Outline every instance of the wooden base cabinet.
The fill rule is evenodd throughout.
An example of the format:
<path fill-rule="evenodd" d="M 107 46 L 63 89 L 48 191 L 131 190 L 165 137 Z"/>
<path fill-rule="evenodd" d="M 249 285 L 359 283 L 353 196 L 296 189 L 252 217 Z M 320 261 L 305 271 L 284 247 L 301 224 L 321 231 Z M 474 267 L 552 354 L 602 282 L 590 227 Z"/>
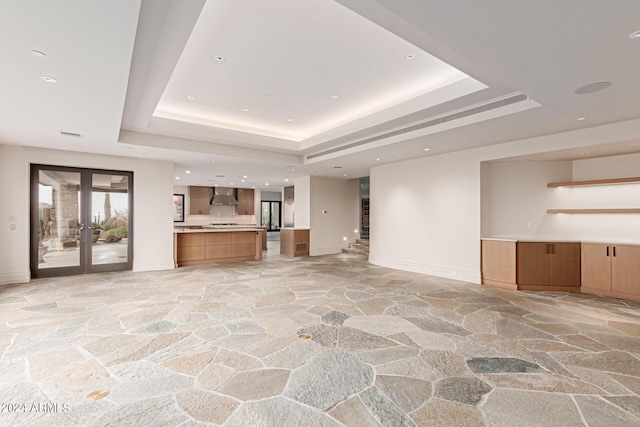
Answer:
<path fill-rule="evenodd" d="M 640 301 L 640 246 L 630 245 L 583 243 L 581 252 L 582 264 L 582 285 L 581 292 L 591 294 L 622 298 Z"/>
<path fill-rule="evenodd" d="M 510 289 L 573 292 L 580 292 L 580 243 L 574 242 L 553 243 L 549 242 L 522 242 L 503 240 L 488 240 L 482 240 L 482 283 Z"/>
<path fill-rule="evenodd" d="M 580 282 L 580 243 L 517 242 L 517 281 L 519 289 L 528 290 L 552 290 L 570 292 L 579 292 Z"/>

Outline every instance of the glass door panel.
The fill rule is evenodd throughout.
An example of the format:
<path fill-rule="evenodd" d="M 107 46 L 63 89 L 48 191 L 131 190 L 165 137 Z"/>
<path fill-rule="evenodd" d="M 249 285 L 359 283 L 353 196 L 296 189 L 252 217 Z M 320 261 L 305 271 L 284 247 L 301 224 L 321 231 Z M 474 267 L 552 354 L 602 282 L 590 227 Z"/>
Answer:
<path fill-rule="evenodd" d="M 92 228 L 91 235 L 91 264 L 96 265 L 128 262 L 129 246 L 128 232 L 129 214 L 129 189 L 128 175 L 92 173 L 91 196 Z"/>
<path fill-rule="evenodd" d="M 272 231 L 279 230 L 280 228 L 280 202 L 271 202 L 271 212 L 270 225 L 269 230 Z"/>
<path fill-rule="evenodd" d="M 81 212 L 81 174 L 77 172 L 72 172 L 57 170 L 39 170 L 37 177 L 37 219 L 36 223 L 37 239 L 37 268 L 42 270 L 59 268 L 72 269 L 79 269 L 81 265 L 81 224 L 80 220 Z"/>
<path fill-rule="evenodd" d="M 131 269 L 133 256 L 132 243 L 132 173 L 40 165 L 31 165 L 31 277 L 40 277 L 79 274 L 92 272 L 126 270 Z"/>
<path fill-rule="evenodd" d="M 280 229 L 281 218 L 280 211 L 281 202 L 277 201 L 261 201 L 261 226 L 267 227 L 267 231 L 279 231 Z"/>

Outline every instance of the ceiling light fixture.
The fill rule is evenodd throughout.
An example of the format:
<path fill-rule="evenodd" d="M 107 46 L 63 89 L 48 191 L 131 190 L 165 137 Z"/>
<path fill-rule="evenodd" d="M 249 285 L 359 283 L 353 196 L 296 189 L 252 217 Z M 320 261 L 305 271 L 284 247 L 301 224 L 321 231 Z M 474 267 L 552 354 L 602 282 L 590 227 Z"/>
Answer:
<path fill-rule="evenodd" d="M 346 177 L 348 175 L 346 173 L 342 175 Z"/>
<path fill-rule="evenodd" d="M 376 158 L 376 161 L 380 161 L 380 158 Z"/>
<path fill-rule="evenodd" d="M 43 52 L 38 50 L 32 50 L 29 52 L 35 56 L 40 57 L 46 57 L 46 53 Z"/>
<path fill-rule="evenodd" d="M 575 90 L 574 93 L 580 95 L 593 93 L 599 91 L 606 89 L 611 86 L 611 82 L 601 81 L 603 82 L 596 82 L 585 85 Z"/>
<path fill-rule="evenodd" d="M 241 182 L 245 182 L 245 179 L 242 179 Z"/>
<path fill-rule="evenodd" d="M 632 32 L 629 36 L 630 39 L 640 39 L 640 30 L 639 30 Z"/>
<path fill-rule="evenodd" d="M 178 176 L 175 177 L 176 180 L 180 180 L 180 177 Z"/>
<path fill-rule="evenodd" d="M 256 188 L 256 186 L 254 185 L 252 185 L 251 188 Z"/>
<path fill-rule="evenodd" d="M 294 168 L 292 168 L 291 171 L 294 172 L 297 170 Z"/>
<path fill-rule="evenodd" d="M 247 175 L 243 175 L 243 179 L 244 177 L 245 179 L 249 177 Z"/>
<path fill-rule="evenodd" d="M 413 60 L 416 56 L 416 54 L 410 53 L 412 54 L 407 54 L 405 57 L 405 59 L 409 60 Z"/>
<path fill-rule="evenodd" d="M 580 116 L 575 119 L 578 121 L 582 121 L 586 120 L 587 117 L 585 116 Z"/>
<path fill-rule="evenodd" d="M 286 121 L 291 122 L 294 120 L 291 118 L 286 118 Z"/>
<path fill-rule="evenodd" d="M 54 79 L 56 78 L 50 76 L 42 75 L 41 78 L 43 80 L 46 82 L 51 83 L 57 83 L 57 79 Z"/>
<path fill-rule="evenodd" d="M 244 112 L 248 112 L 251 110 L 248 108 L 242 108 L 242 111 Z"/>
<path fill-rule="evenodd" d="M 269 186 L 269 183 L 265 183 L 265 186 Z"/>
<path fill-rule="evenodd" d="M 334 99 L 338 99 L 339 97 L 339 95 L 338 94 L 335 94 L 331 95 L 331 98 Z"/>
<path fill-rule="evenodd" d="M 234 185 L 233 181 L 232 183 L 231 181 L 230 185 Z"/>
<path fill-rule="evenodd" d="M 212 160 L 211 163 L 216 163 L 216 161 L 214 160 Z"/>
<path fill-rule="evenodd" d="M 185 173 L 189 174 L 192 172 L 190 170 L 186 170 Z"/>
<path fill-rule="evenodd" d="M 430 148 L 424 148 L 424 151 L 430 151 Z"/>
<path fill-rule="evenodd" d="M 195 100 L 197 98 L 194 96 L 187 96 L 187 99 L 191 100 Z"/>
<path fill-rule="evenodd" d="M 288 182 L 290 180 L 288 179 L 284 179 L 285 182 Z"/>
<path fill-rule="evenodd" d="M 221 56 L 220 57 L 219 55 L 214 57 L 215 59 L 216 60 L 219 62 L 224 62 L 225 60 L 225 58 Z"/>

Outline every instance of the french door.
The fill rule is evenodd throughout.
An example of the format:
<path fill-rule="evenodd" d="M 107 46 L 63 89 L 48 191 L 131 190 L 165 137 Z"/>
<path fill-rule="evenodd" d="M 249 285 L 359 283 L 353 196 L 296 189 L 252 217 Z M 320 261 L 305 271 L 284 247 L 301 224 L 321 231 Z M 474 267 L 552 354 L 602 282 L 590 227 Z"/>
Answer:
<path fill-rule="evenodd" d="M 261 201 L 261 226 L 267 227 L 267 231 L 279 231 L 281 227 L 281 202 L 277 201 Z"/>
<path fill-rule="evenodd" d="M 128 270 L 132 269 L 133 253 L 133 172 L 65 167 L 31 164 L 31 210 L 30 214 L 31 250 L 31 274 L 33 278 L 111 271 Z"/>

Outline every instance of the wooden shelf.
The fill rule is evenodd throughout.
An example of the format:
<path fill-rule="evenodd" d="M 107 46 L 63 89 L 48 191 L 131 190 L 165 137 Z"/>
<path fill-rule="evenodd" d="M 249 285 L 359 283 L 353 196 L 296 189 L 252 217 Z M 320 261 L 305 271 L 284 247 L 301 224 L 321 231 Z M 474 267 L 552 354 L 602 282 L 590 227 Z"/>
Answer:
<path fill-rule="evenodd" d="M 640 177 L 632 177 L 628 178 L 619 178 L 611 179 L 591 180 L 582 181 L 566 182 L 562 182 L 548 183 L 547 186 L 548 188 L 559 187 L 570 187 L 589 186 L 610 185 L 615 184 L 619 184 L 640 183 Z"/>
<path fill-rule="evenodd" d="M 569 214 L 627 214 L 640 213 L 640 208 L 613 208 L 609 209 L 548 209 L 546 213 L 553 214 L 558 214 L 562 213 Z"/>

